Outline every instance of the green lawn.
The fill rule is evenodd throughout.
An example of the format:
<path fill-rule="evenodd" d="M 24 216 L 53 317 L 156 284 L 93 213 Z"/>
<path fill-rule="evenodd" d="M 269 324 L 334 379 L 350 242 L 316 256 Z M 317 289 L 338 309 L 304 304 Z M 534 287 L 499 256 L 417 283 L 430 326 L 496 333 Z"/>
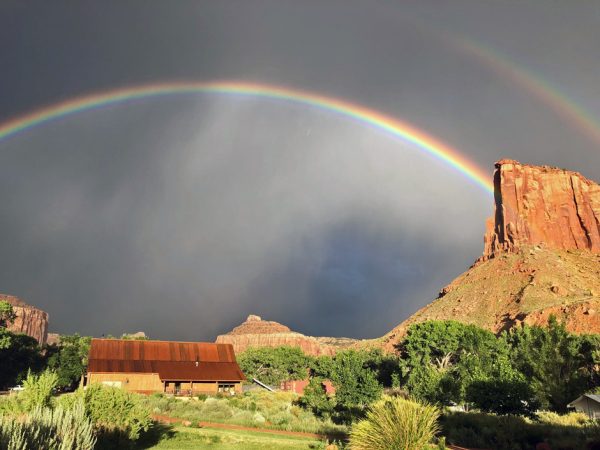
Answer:
<path fill-rule="evenodd" d="M 151 449 L 161 449 L 184 450 L 188 449 L 211 450 L 252 450 L 285 449 L 295 450 L 306 449 L 324 449 L 324 444 L 317 440 L 309 438 L 293 437 L 246 431 L 201 428 L 174 427 L 174 436 L 164 438 Z"/>

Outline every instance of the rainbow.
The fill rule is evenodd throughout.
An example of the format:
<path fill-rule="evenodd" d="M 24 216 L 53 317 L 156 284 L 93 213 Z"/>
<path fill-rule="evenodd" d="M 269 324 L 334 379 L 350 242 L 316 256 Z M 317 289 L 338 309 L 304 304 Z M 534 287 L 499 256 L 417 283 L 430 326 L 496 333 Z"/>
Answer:
<path fill-rule="evenodd" d="M 174 82 L 151 84 L 124 88 L 91 94 L 71 99 L 42 108 L 0 124 L 0 140 L 8 138 L 37 126 L 71 115 L 107 106 L 141 99 L 179 94 L 216 93 L 268 98 L 288 101 L 311 106 L 340 114 L 381 130 L 414 146 L 438 159 L 464 175 L 489 193 L 493 193 L 493 186 L 487 173 L 463 156 L 456 150 L 414 126 L 390 116 L 357 104 L 311 92 L 277 86 L 235 81 L 216 81 L 212 82 Z"/>
<path fill-rule="evenodd" d="M 462 53 L 490 70 L 502 80 L 508 80 L 539 100 L 548 107 L 559 117 L 568 124 L 582 133 L 595 144 L 600 144 L 600 124 L 598 118 L 553 84 L 536 73 L 515 62 L 498 50 L 485 43 L 477 41 L 466 35 L 457 33 L 447 28 L 440 28 L 439 23 L 433 27 L 426 23 L 411 16 L 410 24 L 422 33 L 436 36 L 440 43 L 447 45 L 451 48 Z"/>
<path fill-rule="evenodd" d="M 447 42 L 453 42 L 459 49 L 485 66 L 490 68 L 503 79 L 508 79 L 543 102 L 559 116 L 580 131 L 596 144 L 600 144 L 600 126 L 594 116 L 550 83 L 532 72 L 516 64 L 503 55 L 497 50 L 466 38 L 453 36 L 448 33 Z"/>

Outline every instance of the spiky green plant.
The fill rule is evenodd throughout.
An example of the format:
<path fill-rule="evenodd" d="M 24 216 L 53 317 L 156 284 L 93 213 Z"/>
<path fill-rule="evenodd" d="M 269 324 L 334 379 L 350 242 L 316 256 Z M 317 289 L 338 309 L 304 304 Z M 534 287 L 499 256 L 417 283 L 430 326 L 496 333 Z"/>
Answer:
<path fill-rule="evenodd" d="M 350 435 L 350 449 L 355 450 L 420 450 L 427 447 L 439 430 L 438 422 L 439 412 L 437 407 L 397 397 L 384 396 L 371 406 L 365 419 L 361 420 L 352 427 Z"/>
<path fill-rule="evenodd" d="M 39 449 L 56 450 L 92 450 L 96 442 L 93 425 L 91 421 L 86 415 L 84 406 L 82 401 L 78 401 L 69 411 L 59 406 L 54 409 L 37 406 L 30 413 L 23 415 L 10 415 L 0 416 L 0 448 L 10 450 L 35 450 Z"/>

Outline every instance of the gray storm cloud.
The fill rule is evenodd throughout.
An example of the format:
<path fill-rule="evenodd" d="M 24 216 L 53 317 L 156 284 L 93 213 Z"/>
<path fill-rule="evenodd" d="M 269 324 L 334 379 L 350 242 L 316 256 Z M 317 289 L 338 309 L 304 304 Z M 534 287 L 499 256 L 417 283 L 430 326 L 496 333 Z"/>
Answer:
<path fill-rule="evenodd" d="M 470 265 L 481 252 L 485 218 L 492 213 L 492 200 L 468 179 L 425 153 L 372 128 L 318 109 L 270 100 L 213 96 L 182 96 L 140 101 L 77 114 L 0 141 L 0 291 L 19 296 L 51 313 L 51 330 L 96 335 L 141 330 L 159 339 L 211 339 L 253 313 L 277 320 L 305 333 L 370 337 L 381 335 L 435 296 L 440 288 Z M 474 0 L 401 2 L 340 0 L 309 2 L 274 0 L 194 2 L 105 2 L 102 8 L 61 0 L 53 2 L 3 2 L 0 7 L 0 120 L 87 93 L 153 82 L 231 79 L 287 86 L 345 99 L 405 120 L 459 149 L 462 155 L 492 173 L 493 161 L 505 157 L 568 168 L 600 181 L 600 154 L 597 143 L 581 132 L 581 119 L 600 129 L 598 93 L 600 82 L 600 18 L 595 2 L 482 2 Z M 460 48 L 461 42 L 469 42 L 492 59 L 498 54 L 528 76 L 539 89 L 517 82 L 504 71 Z M 574 103 L 583 116 L 571 116 L 560 109 L 565 98 Z"/>
<path fill-rule="evenodd" d="M 98 111 L 76 119 L 67 126 L 78 131 L 67 140 L 62 131 L 67 124 L 46 127 L 13 144 L 10 164 L 22 174 L 1 192 L 22 198 L 9 214 L 17 240 L 8 252 L 19 255 L 14 272 L 30 274 L 34 283 L 21 276 L 26 298 L 51 311 L 53 327 L 62 331 L 89 330 L 94 333 L 115 333 L 140 328 L 157 337 L 208 339 L 231 326 L 250 313 L 259 313 L 314 334 L 348 334 L 362 337 L 380 334 L 420 305 L 456 273 L 456 262 L 467 264 L 478 253 L 484 215 L 490 212 L 491 199 L 465 176 L 392 136 L 333 114 L 296 105 L 230 98 L 221 98 L 171 104 L 173 114 L 158 113 L 156 104 Z M 142 122 L 148 136 L 128 149 L 111 147 L 111 133 L 124 132 L 118 118 L 123 114 Z M 46 249 L 38 254 L 25 254 L 23 246 Z M 101 132 L 89 123 L 105 123 Z"/>

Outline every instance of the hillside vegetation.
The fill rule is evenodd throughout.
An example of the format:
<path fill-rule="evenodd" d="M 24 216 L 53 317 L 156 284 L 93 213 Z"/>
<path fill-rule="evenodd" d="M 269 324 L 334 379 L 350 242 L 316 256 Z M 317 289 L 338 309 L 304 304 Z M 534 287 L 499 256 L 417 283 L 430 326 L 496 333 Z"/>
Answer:
<path fill-rule="evenodd" d="M 542 246 L 527 246 L 514 253 L 504 253 L 490 259 L 477 263 L 442 290 L 436 300 L 420 310 L 381 339 L 370 343 L 392 350 L 405 333 L 410 325 L 424 321 L 453 319 L 498 332 L 519 324 L 542 325 L 547 323 L 549 316 L 553 315 L 566 324 L 568 330 L 575 332 L 600 329 L 600 255 L 580 250 L 559 250 L 546 248 Z"/>

